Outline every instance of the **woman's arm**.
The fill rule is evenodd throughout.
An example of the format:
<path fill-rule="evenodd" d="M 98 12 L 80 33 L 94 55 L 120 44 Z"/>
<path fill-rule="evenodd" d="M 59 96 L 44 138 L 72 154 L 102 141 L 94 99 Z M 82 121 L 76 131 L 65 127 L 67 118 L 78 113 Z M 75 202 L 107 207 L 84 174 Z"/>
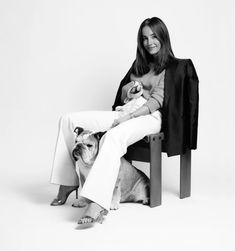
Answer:
<path fill-rule="evenodd" d="M 139 108 L 135 111 L 127 115 L 129 118 L 129 119 L 145 115 L 150 114 L 150 110 L 149 110 L 148 106 L 146 106 L 145 104 Z"/>
<path fill-rule="evenodd" d="M 151 113 L 152 113 L 162 107 L 163 103 L 164 95 L 164 86 L 165 74 L 165 70 L 161 73 L 160 74 L 160 79 L 158 84 L 156 84 L 151 92 L 150 98 L 148 100 L 145 105 L 149 108 L 150 112 Z"/>
<path fill-rule="evenodd" d="M 112 127 L 114 127 L 121 123 L 122 123 L 130 119 L 141 116 L 145 115 L 150 114 L 150 112 L 149 108 L 145 105 L 142 106 L 132 113 L 126 115 L 117 119 L 115 119 L 112 125 Z"/>
<path fill-rule="evenodd" d="M 118 119 L 114 120 L 112 127 L 117 126 L 117 125 L 126 121 L 133 118 L 145 115 L 152 113 L 162 107 L 164 95 L 164 86 L 165 72 L 164 70 L 161 74 L 161 78 L 159 83 L 154 88 L 149 99 L 148 100 L 144 105 L 139 108 L 134 112 L 126 115 Z"/>

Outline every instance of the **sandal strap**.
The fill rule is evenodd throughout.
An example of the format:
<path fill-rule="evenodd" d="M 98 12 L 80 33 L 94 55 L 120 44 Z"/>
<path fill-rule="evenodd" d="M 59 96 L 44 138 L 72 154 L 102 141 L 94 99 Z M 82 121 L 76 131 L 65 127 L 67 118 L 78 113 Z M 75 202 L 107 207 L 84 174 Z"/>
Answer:
<path fill-rule="evenodd" d="M 95 219 L 101 214 L 103 214 L 104 211 L 108 211 L 97 204 L 98 203 L 91 202 L 89 205 L 89 207 L 86 212 L 85 215 L 86 216 L 88 216 Z M 96 214 L 93 213 L 96 212 Z"/>
<path fill-rule="evenodd" d="M 89 207 L 85 213 L 85 214 L 80 220 L 84 219 L 85 218 L 90 218 L 91 220 L 91 222 L 98 222 L 102 221 L 104 215 L 107 215 L 108 211 L 97 204 L 98 203 L 91 202 L 89 205 Z"/>

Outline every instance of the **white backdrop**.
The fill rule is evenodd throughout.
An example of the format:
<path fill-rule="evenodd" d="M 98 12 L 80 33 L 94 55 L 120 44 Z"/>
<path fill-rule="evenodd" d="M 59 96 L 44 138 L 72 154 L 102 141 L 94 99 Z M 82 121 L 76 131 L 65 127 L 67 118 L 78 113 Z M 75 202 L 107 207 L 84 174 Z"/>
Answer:
<path fill-rule="evenodd" d="M 135 57 L 137 32 L 140 24 L 146 17 L 159 16 L 166 24 L 170 33 L 174 54 L 180 58 L 191 58 L 196 68 L 200 82 L 200 104 L 198 150 L 194 153 L 199 166 L 218 168 L 223 167 L 223 171 L 232 167 L 234 147 L 234 101 L 233 73 L 234 63 L 234 18 L 232 14 L 232 1 L 156 1 L 116 1 L 65 1 L 15 1 L 1 1 L 0 13 L 1 17 L 0 27 L 1 33 L 0 48 L 1 52 L 0 63 L 0 76 L 1 90 L 0 94 L 1 124 L 1 150 L 4 164 L 0 167 L 5 169 L 11 159 L 14 163 L 34 166 L 39 165 L 42 172 L 47 171 L 51 163 L 57 131 L 58 120 L 61 114 L 72 111 L 95 109 L 111 109 L 119 83 L 129 68 Z"/>
<path fill-rule="evenodd" d="M 26 170 L 25 181 L 35 177 L 49 181 L 53 154 L 57 132 L 58 119 L 62 114 L 73 111 L 96 109 L 110 110 L 119 84 L 135 58 L 137 33 L 140 24 L 145 18 L 155 16 L 160 17 L 168 27 L 175 56 L 181 58 L 191 58 L 197 71 L 200 82 L 200 101 L 198 145 L 198 150 L 193 153 L 193 174 L 197 175 L 198 185 L 201 179 L 216 179 L 218 183 L 218 190 L 221 182 L 228 186 L 229 191 L 234 191 L 234 180 L 235 176 L 234 165 L 235 136 L 234 131 L 235 124 L 234 111 L 234 72 L 235 26 L 234 10 L 232 0 L 216 1 L 191 0 L 168 1 L 147 0 L 143 1 L 115 1 L 101 0 L 97 1 L 59 0 L 12 0 L 6 1 L 0 0 L 0 83 L 1 87 L 0 96 L 0 128 L 1 174 L 0 181 L 9 180 L 16 181 L 19 174 Z M 174 166 L 174 161 L 165 159 L 163 165 Z"/>

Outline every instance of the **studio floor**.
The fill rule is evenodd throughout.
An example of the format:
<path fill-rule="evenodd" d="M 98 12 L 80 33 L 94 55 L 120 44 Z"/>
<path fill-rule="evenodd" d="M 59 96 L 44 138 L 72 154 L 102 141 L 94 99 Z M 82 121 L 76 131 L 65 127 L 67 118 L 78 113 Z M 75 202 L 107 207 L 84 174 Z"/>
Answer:
<path fill-rule="evenodd" d="M 234 234 L 235 230 L 235 203 L 233 173 L 220 175 L 218 170 L 211 175 L 210 169 L 197 168 L 192 170 L 192 197 L 185 199 L 179 199 L 178 192 L 179 181 L 178 177 L 179 173 L 178 168 L 173 169 L 168 167 L 167 163 L 163 163 L 163 190 L 162 205 L 153 209 L 139 204 L 121 204 L 119 210 L 110 212 L 103 224 L 98 224 L 91 228 L 80 229 L 76 223 L 82 213 L 80 209 L 71 207 L 76 195 L 72 193 L 66 204 L 59 207 L 50 207 L 50 203 L 57 193 L 57 186 L 49 184 L 50 169 L 42 172 L 39 167 L 19 166 L 12 169 L 8 168 L 1 177 L 1 206 L 0 210 L 1 226 L 1 251 L 12 251 L 81 250 L 178 250 L 183 251 L 214 250 L 229 251 L 235 250 Z"/>

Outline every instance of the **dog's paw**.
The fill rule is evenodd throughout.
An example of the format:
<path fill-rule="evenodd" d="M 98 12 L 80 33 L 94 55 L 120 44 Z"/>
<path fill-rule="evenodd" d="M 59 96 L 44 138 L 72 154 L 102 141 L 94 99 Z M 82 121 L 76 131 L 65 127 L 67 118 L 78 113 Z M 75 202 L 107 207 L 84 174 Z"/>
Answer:
<path fill-rule="evenodd" d="M 82 208 L 87 206 L 88 204 L 85 198 L 79 198 L 79 199 L 71 205 L 74 207 Z"/>
<path fill-rule="evenodd" d="M 115 210 L 119 209 L 119 202 L 112 202 L 110 208 L 110 210 Z"/>
<path fill-rule="evenodd" d="M 149 198 L 145 198 L 142 202 L 143 205 L 149 205 L 150 201 L 150 199 Z"/>

